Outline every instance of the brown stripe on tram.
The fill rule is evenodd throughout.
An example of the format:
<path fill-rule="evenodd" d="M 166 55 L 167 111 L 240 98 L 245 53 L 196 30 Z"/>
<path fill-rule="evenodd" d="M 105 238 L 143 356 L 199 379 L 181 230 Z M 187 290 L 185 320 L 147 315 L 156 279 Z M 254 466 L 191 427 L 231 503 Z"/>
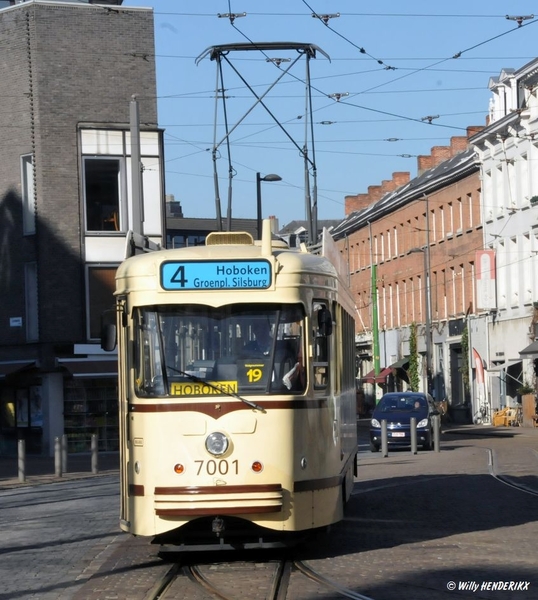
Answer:
<path fill-rule="evenodd" d="M 144 486 L 142 485 L 129 484 L 129 495 L 132 496 L 143 496 L 145 495 Z"/>
<path fill-rule="evenodd" d="M 259 485 L 203 486 L 169 487 L 155 487 L 155 495 L 171 495 L 186 494 L 190 495 L 203 494 L 223 494 L 246 493 L 256 493 L 281 492 L 282 488 L 281 484 L 263 484 Z"/>
<path fill-rule="evenodd" d="M 312 491 L 331 488 L 335 487 L 340 485 L 343 479 L 341 476 L 334 476 L 332 477 L 319 479 L 300 481 L 295 482 L 293 490 L 295 492 L 301 492 Z"/>
<path fill-rule="evenodd" d="M 328 478 L 300 481 L 295 481 L 293 491 L 296 492 L 301 492 L 318 490 L 332 488 L 341 485 L 346 475 L 351 460 L 354 460 L 354 455 L 351 455 L 346 461 L 341 471 L 340 475 L 333 476 Z"/>
<path fill-rule="evenodd" d="M 227 414 L 238 411 L 250 411 L 254 409 L 242 402 L 228 402 L 228 401 L 216 402 L 212 401 L 204 403 L 199 402 L 163 403 L 130 403 L 128 409 L 130 413 L 155 413 L 178 412 L 198 412 L 212 417 L 216 419 Z M 309 400 L 305 399 L 287 400 L 265 401 L 256 402 L 259 406 L 268 411 L 278 409 L 298 410 L 309 409 L 319 409 L 327 406 L 327 398 Z"/>
<path fill-rule="evenodd" d="M 228 507 L 208 508 L 199 508 L 195 507 L 189 508 L 155 509 L 155 514 L 159 516 L 213 516 L 217 514 L 220 516 L 228 516 L 235 515 L 268 513 L 281 512 L 282 508 L 279 504 L 278 506 L 262 506 L 258 507 L 254 506 L 242 507 Z"/>

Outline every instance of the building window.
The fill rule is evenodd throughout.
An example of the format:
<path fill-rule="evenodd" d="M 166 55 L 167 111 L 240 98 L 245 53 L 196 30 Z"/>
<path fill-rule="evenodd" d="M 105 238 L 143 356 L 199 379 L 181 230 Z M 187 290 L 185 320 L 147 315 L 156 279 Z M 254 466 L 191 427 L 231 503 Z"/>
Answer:
<path fill-rule="evenodd" d="M 23 235 L 29 235 L 35 234 L 35 204 L 34 181 L 34 177 L 33 158 L 31 154 L 21 156 L 21 185 L 22 197 L 23 219 Z"/>
<path fill-rule="evenodd" d="M 37 290 L 37 263 L 33 262 L 25 264 L 24 276 L 25 278 L 25 301 L 26 323 L 26 341 L 31 342 L 38 341 L 38 313 Z"/>
<path fill-rule="evenodd" d="M 520 253 L 518 251 L 518 241 L 516 237 L 509 239 L 507 251 L 508 252 L 507 269 L 506 269 L 508 277 L 510 294 L 510 305 L 513 307 L 517 307 L 519 303 L 520 269 L 519 260 Z"/>
<path fill-rule="evenodd" d="M 461 234 L 463 231 L 463 208 L 462 197 L 457 198 L 456 210 L 454 216 L 455 221 L 454 225 L 455 229 L 454 234 Z"/>
<path fill-rule="evenodd" d="M 447 226 L 448 230 L 446 233 L 447 237 L 451 237 L 453 236 L 455 231 L 454 224 L 454 213 L 453 204 L 454 203 L 450 202 L 447 205 Z"/>
<path fill-rule="evenodd" d="M 121 162 L 119 158 L 86 158 L 84 160 L 84 181 L 86 224 L 86 231 L 97 232 L 123 231 L 122 220 L 121 167 Z"/>
<path fill-rule="evenodd" d="M 385 258 L 385 241 L 384 234 L 380 232 L 379 236 L 380 244 L 380 254 L 378 258 L 380 262 L 384 262 Z"/>
<path fill-rule="evenodd" d="M 466 229 L 470 229 L 474 226 L 473 211 L 473 207 L 472 194 L 468 193 L 466 196 L 466 212 L 468 216 L 467 224 L 463 218 L 462 222 L 462 226 Z"/>
<path fill-rule="evenodd" d="M 101 318 L 104 312 L 108 310 L 114 309 L 115 303 L 114 299 L 116 266 L 89 266 L 87 272 L 87 293 L 88 335 L 88 339 L 99 339 L 101 334 Z"/>
<path fill-rule="evenodd" d="M 519 167 L 519 174 L 518 181 L 520 186 L 519 197 L 521 198 L 520 205 L 529 198 L 529 176 L 528 161 L 527 154 L 523 154 L 520 158 Z"/>
<path fill-rule="evenodd" d="M 178 248 L 195 246 L 204 245 L 207 233 L 195 235 L 183 234 L 173 232 L 167 235 L 167 248 L 171 248 L 173 249 Z"/>
<path fill-rule="evenodd" d="M 504 177 L 503 168 L 502 163 L 496 167 L 495 172 L 495 180 L 494 185 L 495 185 L 493 198 L 494 216 L 497 218 L 502 217 L 504 213 L 504 206 L 506 195 L 506 181 Z"/>

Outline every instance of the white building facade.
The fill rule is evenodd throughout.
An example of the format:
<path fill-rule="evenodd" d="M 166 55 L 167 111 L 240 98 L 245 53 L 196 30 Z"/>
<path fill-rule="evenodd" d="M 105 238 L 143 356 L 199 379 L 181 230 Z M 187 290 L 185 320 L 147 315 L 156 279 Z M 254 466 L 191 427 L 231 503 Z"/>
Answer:
<path fill-rule="evenodd" d="M 482 184 L 482 212 L 484 244 L 488 259 L 485 281 L 477 280 L 479 304 L 469 329 L 472 346 L 479 352 L 486 370 L 485 377 L 486 398 L 492 410 L 506 406 L 514 406 L 518 400 L 518 389 L 523 384 L 534 386 L 534 360 L 538 355 L 530 345 L 535 341 L 536 309 L 538 302 L 538 58 L 517 70 L 503 70 L 498 77 L 490 78 L 489 87 L 492 91 L 488 126 L 470 140 L 479 156 Z"/>

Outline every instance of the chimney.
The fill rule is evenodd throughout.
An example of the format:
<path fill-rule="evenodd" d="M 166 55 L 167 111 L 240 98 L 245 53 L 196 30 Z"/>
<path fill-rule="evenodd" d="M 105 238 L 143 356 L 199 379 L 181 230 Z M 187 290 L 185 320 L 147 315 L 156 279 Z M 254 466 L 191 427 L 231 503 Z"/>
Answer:
<path fill-rule="evenodd" d="M 433 160 L 431 155 L 419 155 L 417 159 L 417 175 L 419 176 L 425 172 L 433 167 Z"/>
<path fill-rule="evenodd" d="M 369 205 L 369 194 L 358 194 L 354 196 L 345 196 L 345 214 L 346 216 L 352 213 L 352 212 L 361 210 L 365 208 Z"/>
<path fill-rule="evenodd" d="M 432 148 L 431 154 L 433 162 L 433 167 L 437 166 L 443 162 L 451 157 L 451 150 L 450 146 L 436 146 Z"/>
<path fill-rule="evenodd" d="M 410 173 L 408 172 L 394 172 L 393 175 L 393 180 L 395 184 L 395 189 L 409 183 L 410 179 Z"/>
<path fill-rule="evenodd" d="M 466 150 L 468 145 L 468 138 L 465 136 L 452 136 L 450 142 L 451 156 L 454 156 Z"/>
<path fill-rule="evenodd" d="M 435 146 L 431 148 L 431 153 L 429 156 L 423 155 L 418 156 L 417 163 L 417 170 L 419 176 L 428 170 L 433 168 L 452 157 L 451 146 Z"/>
<path fill-rule="evenodd" d="M 355 211 L 361 210 L 381 199 L 386 194 L 395 190 L 403 185 L 407 184 L 410 180 L 410 172 L 393 172 L 391 180 L 384 180 L 380 186 L 369 186 L 367 194 L 359 194 L 355 196 L 345 196 L 345 214 L 346 216 Z"/>
<path fill-rule="evenodd" d="M 485 127 L 483 126 L 468 126 L 466 132 L 467 130 L 467 138 L 469 138 L 477 134 L 482 131 Z"/>
<path fill-rule="evenodd" d="M 368 187 L 369 204 L 371 204 L 378 201 L 382 196 L 382 186 L 378 185 L 373 185 Z"/>

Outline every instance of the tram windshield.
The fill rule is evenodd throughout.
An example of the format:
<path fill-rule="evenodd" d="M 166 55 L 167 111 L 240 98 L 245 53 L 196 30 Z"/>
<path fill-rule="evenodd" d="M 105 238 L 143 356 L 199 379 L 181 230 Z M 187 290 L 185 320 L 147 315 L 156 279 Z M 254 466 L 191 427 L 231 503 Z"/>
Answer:
<path fill-rule="evenodd" d="M 135 389 L 138 396 L 147 397 L 179 396 L 184 397 L 233 394 L 302 393 L 306 385 L 304 363 L 304 310 L 302 305 L 265 304 L 261 305 L 230 305 L 219 307 L 192 305 L 165 305 L 137 308 L 134 313 L 135 333 L 134 337 Z"/>

